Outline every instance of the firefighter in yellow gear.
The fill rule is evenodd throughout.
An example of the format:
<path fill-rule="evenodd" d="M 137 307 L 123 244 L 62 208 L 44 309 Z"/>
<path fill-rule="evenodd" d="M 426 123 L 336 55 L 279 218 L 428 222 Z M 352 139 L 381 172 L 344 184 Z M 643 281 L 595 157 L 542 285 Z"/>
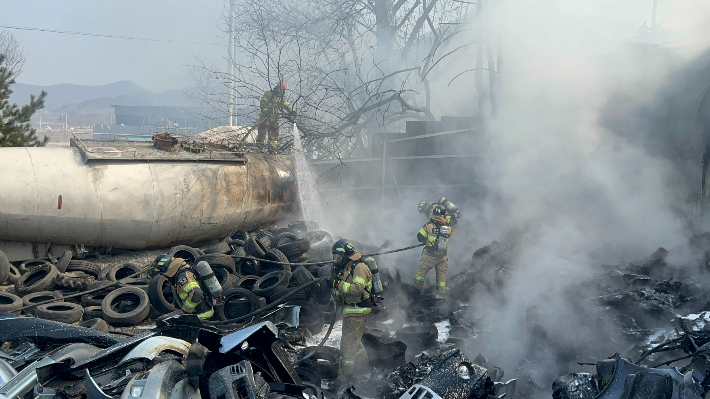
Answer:
<path fill-rule="evenodd" d="M 355 250 L 350 242 L 341 239 L 334 244 L 332 250 L 335 268 L 334 289 L 337 303 L 342 309 L 343 326 L 340 347 L 341 357 L 336 387 L 340 388 L 349 383 L 354 373 L 356 365 L 363 368 L 367 363 L 367 353 L 361 341 L 367 322 L 367 318 L 371 311 L 372 301 L 371 295 L 372 289 L 372 274 L 369 268 L 361 259 L 361 254 Z"/>
<path fill-rule="evenodd" d="M 272 89 L 265 92 L 260 101 L 260 109 L 259 120 L 257 126 L 258 134 L 256 140 L 257 144 L 263 144 L 266 137 L 268 134 L 268 147 L 270 152 L 275 154 L 277 150 L 279 131 L 279 116 L 293 115 L 293 110 L 291 106 L 284 96 L 286 89 L 286 83 L 282 80 Z"/>
<path fill-rule="evenodd" d="M 434 267 L 436 271 L 437 297 L 442 297 L 446 292 L 446 272 L 448 268 L 448 259 L 447 255 L 448 245 L 448 240 L 453 233 L 453 228 L 448 222 L 446 215 L 446 209 L 441 205 L 435 205 L 432 210 L 430 221 L 421 228 L 417 235 L 417 240 L 425 245 L 420 264 L 416 271 L 415 275 L 414 286 L 420 290 L 423 288 L 425 278 L 427 273 Z"/>
<path fill-rule="evenodd" d="M 195 313 L 199 319 L 208 319 L 214 315 L 214 310 L 211 303 L 211 298 L 204 293 L 208 291 L 204 291 L 190 267 L 182 258 L 173 258 L 168 255 L 159 255 L 154 262 L 156 270 L 163 274 L 174 285 L 182 304 L 182 311 L 190 314 Z"/>

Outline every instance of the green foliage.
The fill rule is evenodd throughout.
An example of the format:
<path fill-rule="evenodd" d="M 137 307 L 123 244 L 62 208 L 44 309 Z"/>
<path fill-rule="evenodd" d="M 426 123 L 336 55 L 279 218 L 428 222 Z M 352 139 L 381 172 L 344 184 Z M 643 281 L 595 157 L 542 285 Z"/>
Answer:
<path fill-rule="evenodd" d="M 39 96 L 31 95 L 29 104 L 20 107 L 16 104 L 9 104 L 9 98 L 12 93 L 10 86 L 15 83 L 13 75 L 5 63 L 5 57 L 0 53 L 0 147 L 12 147 L 43 146 L 50 140 L 46 136 L 40 140 L 36 135 L 36 131 L 31 127 L 30 118 L 35 112 L 44 107 L 45 98 L 47 93 L 42 91 Z"/>

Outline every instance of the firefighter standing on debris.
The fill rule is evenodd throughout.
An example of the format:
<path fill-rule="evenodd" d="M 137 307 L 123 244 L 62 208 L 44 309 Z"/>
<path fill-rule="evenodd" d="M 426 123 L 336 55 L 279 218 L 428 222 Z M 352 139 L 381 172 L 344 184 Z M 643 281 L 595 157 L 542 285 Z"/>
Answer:
<path fill-rule="evenodd" d="M 453 232 L 453 228 L 449 223 L 446 216 L 446 208 L 442 205 L 436 204 L 432 209 L 430 219 L 420 230 L 417 235 L 417 239 L 425 245 L 420 264 L 416 271 L 414 285 L 420 291 L 423 287 L 425 278 L 427 273 L 434 267 L 436 271 L 437 291 L 437 298 L 442 298 L 446 292 L 446 272 L 448 268 L 448 259 L 447 255 L 448 241 Z"/>
<path fill-rule="evenodd" d="M 361 340 L 365 330 L 368 315 L 373 305 L 372 288 L 373 284 L 371 271 L 361 258 L 361 254 L 346 240 L 342 239 L 333 244 L 332 251 L 335 271 L 334 288 L 338 305 L 342 307 L 343 326 L 340 347 L 341 357 L 336 389 L 341 388 L 348 383 L 353 376 L 356 364 L 360 366 L 367 364 L 367 354 Z"/>
<path fill-rule="evenodd" d="M 291 106 L 285 98 L 286 84 L 284 81 L 280 81 L 273 89 L 265 92 L 260 101 L 260 110 L 259 119 L 257 127 L 258 131 L 258 135 L 256 140 L 257 144 L 263 144 L 268 133 L 268 148 L 270 153 L 275 154 L 277 150 L 279 131 L 279 116 L 293 116 L 293 110 Z"/>
<path fill-rule="evenodd" d="M 182 303 L 182 311 L 190 314 L 195 313 L 201 320 L 211 318 L 214 314 L 214 310 L 212 304 L 212 298 L 220 298 L 222 289 L 211 270 L 206 262 L 200 262 L 195 270 L 181 258 L 174 258 L 169 255 L 164 254 L 159 256 L 154 260 L 154 265 L 157 271 L 164 275 L 175 288 Z M 198 271 L 204 269 L 205 264 L 209 269 L 204 275 Z M 200 280 L 196 278 L 196 273 Z M 214 285 L 216 281 L 217 286 Z"/>

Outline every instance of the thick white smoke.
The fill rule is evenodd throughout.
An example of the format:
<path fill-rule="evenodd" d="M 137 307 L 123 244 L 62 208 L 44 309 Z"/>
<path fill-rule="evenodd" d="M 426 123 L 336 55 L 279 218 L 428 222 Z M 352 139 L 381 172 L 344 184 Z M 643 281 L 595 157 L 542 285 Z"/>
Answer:
<path fill-rule="evenodd" d="M 664 48 L 638 43 L 638 28 L 645 20 L 650 23 L 651 2 L 579 1 L 491 1 L 488 16 L 491 35 L 504 53 L 505 66 L 502 75 L 498 117 L 491 120 L 485 162 L 476 171 L 490 191 L 484 203 L 466 203 L 476 216 L 464 226 L 476 247 L 503 238 L 509 231 L 519 231 L 516 254 L 502 293 L 476 292 L 473 313 L 490 324 L 495 332 L 478 342 L 474 352 L 489 353 L 509 370 L 531 361 L 525 372 L 535 369 L 541 383 L 548 384 L 555 374 L 571 372 L 575 353 L 595 354 L 595 344 L 600 358 L 626 349 L 613 333 L 612 320 L 589 320 L 589 313 L 578 309 L 570 298 L 594 295 L 593 291 L 569 292 L 585 286 L 584 281 L 593 279 L 599 264 L 641 259 L 662 246 L 669 249 L 687 242 L 688 224 L 692 206 L 687 204 L 687 188 L 700 182 L 689 182 L 671 160 L 648 152 L 643 145 L 644 127 L 632 125 L 639 115 L 630 116 L 625 137 L 605 126 L 606 117 L 618 109 L 633 110 L 654 102 L 674 80 L 677 72 L 696 59 L 710 16 L 710 7 L 700 2 L 659 2 L 659 20 L 663 20 L 666 37 L 681 38 L 675 45 Z M 473 92 L 473 76 L 467 77 L 449 97 L 460 99 Z M 458 101 L 461 114 L 472 107 L 475 100 Z M 702 149 L 697 148 L 696 164 L 699 169 Z M 675 132 L 678 136 L 693 132 Z M 710 82 L 696 82 L 707 87 Z"/>

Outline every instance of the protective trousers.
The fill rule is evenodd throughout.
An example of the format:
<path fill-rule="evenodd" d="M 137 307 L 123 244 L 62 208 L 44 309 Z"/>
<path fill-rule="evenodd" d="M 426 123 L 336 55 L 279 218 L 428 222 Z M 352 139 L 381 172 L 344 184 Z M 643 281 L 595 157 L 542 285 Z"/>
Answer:
<path fill-rule="evenodd" d="M 277 147 L 278 138 L 279 134 L 279 125 L 278 120 L 266 120 L 259 123 L 257 127 L 258 133 L 256 140 L 257 144 L 262 144 L 268 132 L 269 147 L 275 150 Z"/>
<path fill-rule="evenodd" d="M 367 315 L 351 315 L 343 317 L 342 335 L 340 345 L 341 358 L 338 376 L 338 383 L 340 386 L 349 382 L 354 373 L 356 364 L 361 367 L 367 365 L 367 353 L 361 341 L 367 322 Z"/>
<path fill-rule="evenodd" d="M 440 257 L 435 257 L 424 253 L 419 266 L 416 271 L 414 285 L 417 289 L 421 290 L 423 286 L 426 275 L 432 268 L 436 268 L 436 274 L 437 288 L 440 293 L 445 293 L 446 289 L 446 272 L 448 268 L 448 256 Z"/>

